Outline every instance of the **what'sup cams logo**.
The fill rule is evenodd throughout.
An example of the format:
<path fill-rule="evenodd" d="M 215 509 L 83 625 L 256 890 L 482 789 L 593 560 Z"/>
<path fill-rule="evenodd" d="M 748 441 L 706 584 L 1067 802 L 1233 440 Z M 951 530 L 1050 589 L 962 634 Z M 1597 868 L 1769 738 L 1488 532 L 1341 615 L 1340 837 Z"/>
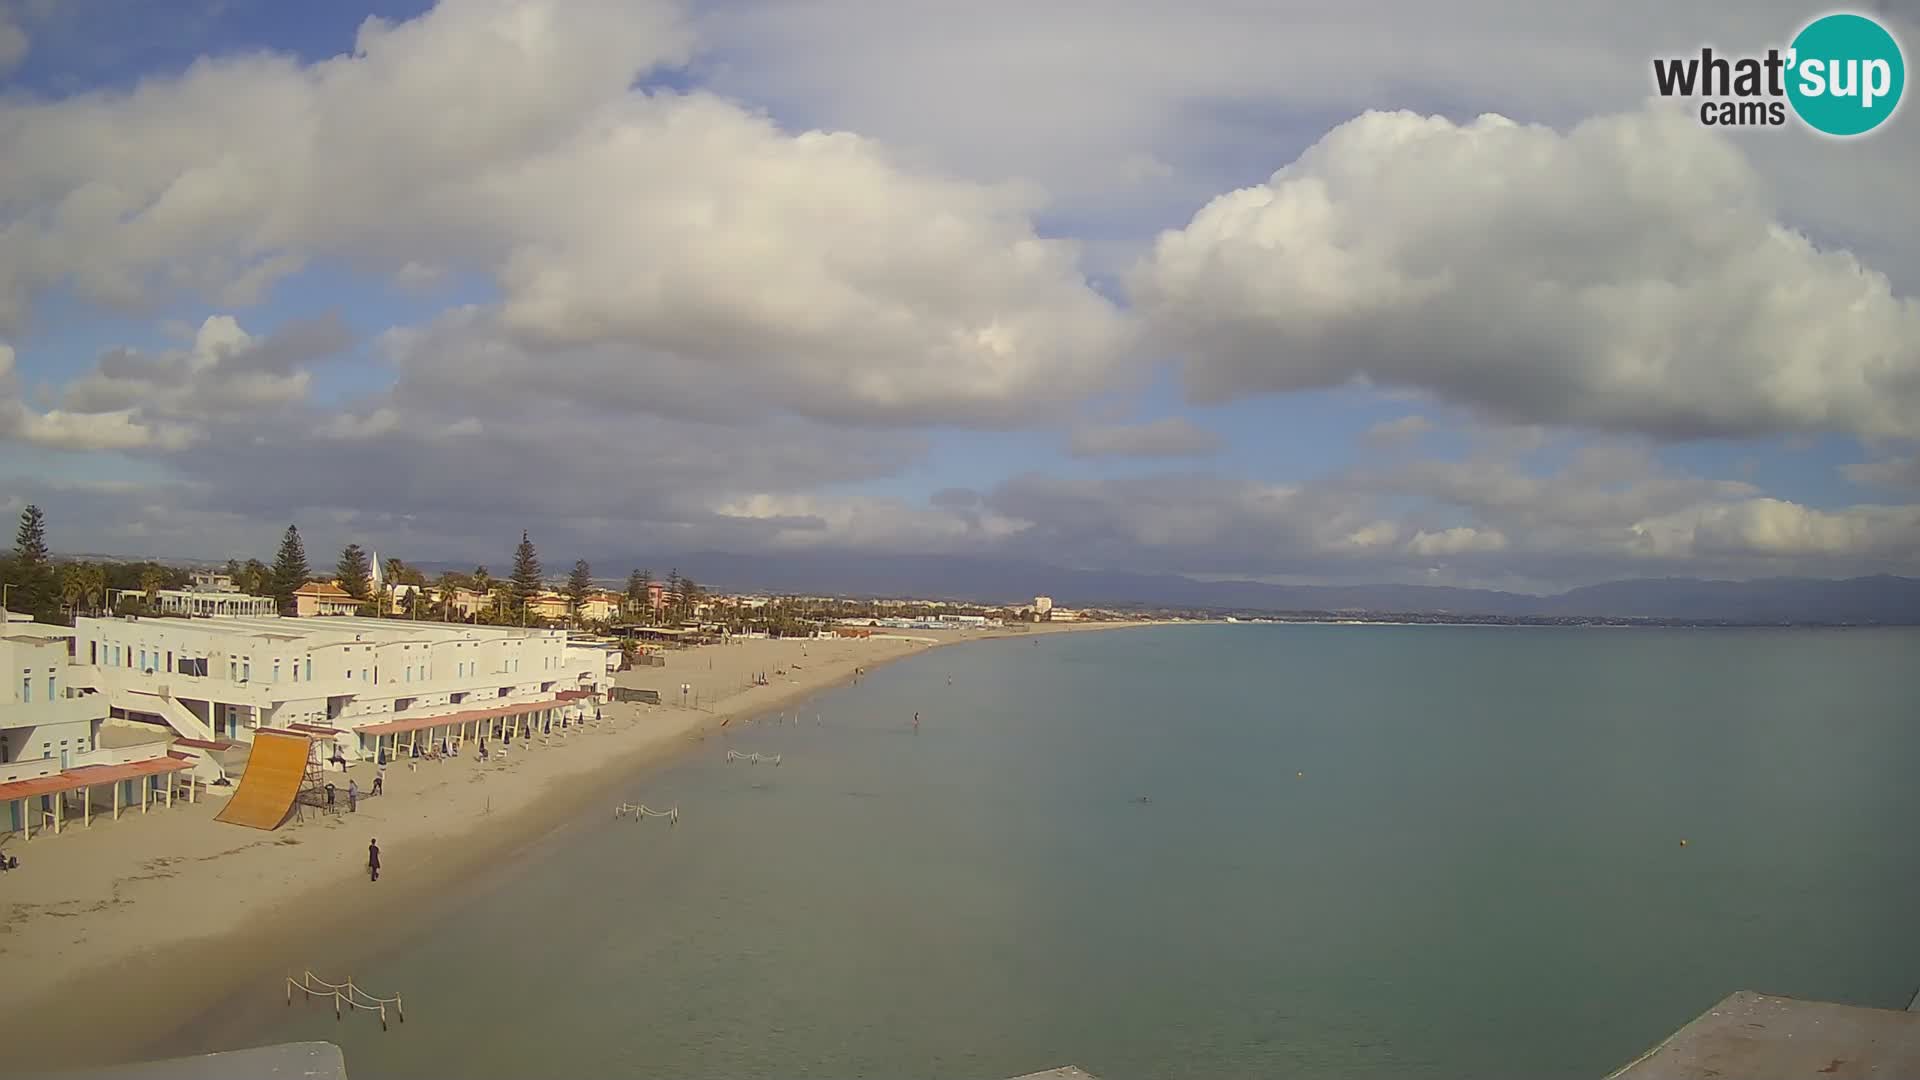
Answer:
<path fill-rule="evenodd" d="M 1660 97 L 1698 99 L 1701 124 L 1722 127 L 1777 127 L 1787 124 L 1790 113 L 1815 132 L 1838 137 L 1860 136 L 1877 129 L 1892 117 L 1901 100 L 1905 79 L 1904 58 L 1896 38 L 1875 20 L 1858 14 L 1836 12 L 1814 20 L 1801 29 L 1786 49 L 1771 48 L 1762 56 L 1727 57 L 1703 47 L 1697 56 L 1654 59 L 1653 74 Z"/>

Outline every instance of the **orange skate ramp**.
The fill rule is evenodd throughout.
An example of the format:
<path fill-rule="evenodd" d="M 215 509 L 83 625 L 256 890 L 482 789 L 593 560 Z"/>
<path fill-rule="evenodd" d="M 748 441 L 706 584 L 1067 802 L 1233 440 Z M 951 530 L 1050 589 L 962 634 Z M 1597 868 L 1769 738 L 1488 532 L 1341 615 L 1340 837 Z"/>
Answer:
<path fill-rule="evenodd" d="M 276 830 L 291 812 L 305 776 L 311 740 L 307 736 L 265 728 L 256 731 L 250 755 L 237 787 L 227 804 L 215 817 L 218 821 L 265 830 Z"/>

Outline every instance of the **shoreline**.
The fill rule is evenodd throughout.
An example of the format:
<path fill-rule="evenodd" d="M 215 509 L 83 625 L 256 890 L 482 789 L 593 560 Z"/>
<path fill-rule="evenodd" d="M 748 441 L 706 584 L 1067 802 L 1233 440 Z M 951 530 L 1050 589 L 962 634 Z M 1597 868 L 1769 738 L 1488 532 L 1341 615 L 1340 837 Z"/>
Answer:
<path fill-rule="evenodd" d="M 508 856 L 576 821 L 591 804 L 642 771 L 664 765 L 728 722 L 777 710 L 850 682 L 856 673 L 963 642 L 1162 625 L 1131 622 L 1072 624 L 1012 631 L 925 631 L 860 639 L 761 639 L 671 652 L 667 666 L 620 673 L 618 685 L 694 684 L 699 708 L 608 703 L 603 724 L 483 767 L 472 759 L 388 767 L 389 795 L 362 800 L 358 814 L 333 813 L 263 833 L 212 822 L 224 798 L 110 822 L 45 843 L 9 845 L 10 853 L 27 856 L 7 878 L 0 913 L 0 953 L 14 977 L 0 984 L 0 1010 L 9 1017 L 9 1066 L 24 1068 L 86 1068 L 173 1049 L 265 971 L 312 967 L 328 941 L 352 936 L 354 952 L 386 927 L 430 914 L 436 896 L 511 867 Z M 365 841 L 380 836 L 386 872 L 377 886 L 365 880 Z M 754 671 L 786 679 L 765 687 L 745 686 Z M 370 787 L 371 766 L 347 773 Z"/>

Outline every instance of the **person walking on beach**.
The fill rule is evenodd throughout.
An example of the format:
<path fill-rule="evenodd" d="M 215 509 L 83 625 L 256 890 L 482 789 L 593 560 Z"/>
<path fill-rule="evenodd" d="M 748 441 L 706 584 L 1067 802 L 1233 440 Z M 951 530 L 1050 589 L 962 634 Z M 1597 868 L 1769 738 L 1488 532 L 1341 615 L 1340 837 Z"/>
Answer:
<path fill-rule="evenodd" d="M 357 812 L 357 802 L 359 795 L 359 790 L 357 786 L 357 780 L 350 780 L 348 790 L 349 808 L 350 812 Z"/>
<path fill-rule="evenodd" d="M 371 839 L 369 844 L 368 865 L 372 882 L 378 882 L 381 867 L 380 856 L 380 850 L 377 844 L 377 839 Z"/>
<path fill-rule="evenodd" d="M 920 714 L 916 710 L 913 720 L 913 728 L 916 734 L 917 734 L 920 729 Z"/>

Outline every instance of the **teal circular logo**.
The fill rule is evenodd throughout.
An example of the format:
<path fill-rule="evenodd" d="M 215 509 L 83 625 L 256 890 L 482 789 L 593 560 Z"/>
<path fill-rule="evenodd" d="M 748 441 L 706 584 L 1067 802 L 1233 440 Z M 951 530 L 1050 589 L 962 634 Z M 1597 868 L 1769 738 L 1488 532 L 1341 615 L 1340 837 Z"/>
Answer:
<path fill-rule="evenodd" d="M 1804 27 L 1792 41 L 1787 93 L 1795 111 L 1804 123 L 1824 134 L 1843 137 L 1864 134 L 1884 123 L 1896 110 L 1904 88 L 1904 60 L 1898 44 L 1891 34 L 1874 20 L 1849 12 L 1821 17 Z"/>

